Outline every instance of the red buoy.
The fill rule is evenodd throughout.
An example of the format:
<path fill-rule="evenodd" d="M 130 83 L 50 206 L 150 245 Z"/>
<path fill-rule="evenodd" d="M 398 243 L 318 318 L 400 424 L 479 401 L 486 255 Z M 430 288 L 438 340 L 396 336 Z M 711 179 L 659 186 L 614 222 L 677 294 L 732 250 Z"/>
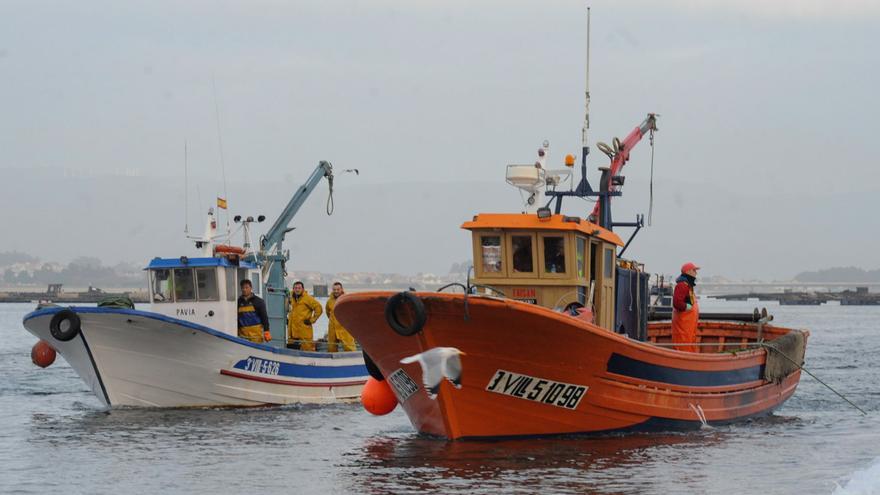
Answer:
<path fill-rule="evenodd" d="M 56 358 L 56 351 L 46 341 L 40 340 L 32 347 L 31 356 L 32 362 L 36 365 L 42 368 L 45 368 L 53 364 Z"/>
<path fill-rule="evenodd" d="M 384 415 L 393 411 L 396 407 L 398 402 L 396 397 L 386 380 L 379 381 L 370 376 L 365 384 L 361 396 L 361 402 L 366 411 L 374 415 Z"/>

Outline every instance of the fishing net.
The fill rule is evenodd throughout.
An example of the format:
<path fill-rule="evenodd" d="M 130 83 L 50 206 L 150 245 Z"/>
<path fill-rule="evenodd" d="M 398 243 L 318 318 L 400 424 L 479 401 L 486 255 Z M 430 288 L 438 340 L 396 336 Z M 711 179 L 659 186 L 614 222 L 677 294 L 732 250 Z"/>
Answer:
<path fill-rule="evenodd" d="M 99 307 L 117 308 L 134 309 L 134 303 L 129 297 L 125 296 L 110 296 L 102 299 L 97 305 Z"/>
<path fill-rule="evenodd" d="M 764 379 L 776 383 L 780 382 L 791 373 L 799 368 L 804 364 L 805 344 L 805 337 L 804 333 L 796 330 L 793 330 L 788 333 L 776 339 L 764 343 L 767 353 L 766 363 L 764 371 Z"/>

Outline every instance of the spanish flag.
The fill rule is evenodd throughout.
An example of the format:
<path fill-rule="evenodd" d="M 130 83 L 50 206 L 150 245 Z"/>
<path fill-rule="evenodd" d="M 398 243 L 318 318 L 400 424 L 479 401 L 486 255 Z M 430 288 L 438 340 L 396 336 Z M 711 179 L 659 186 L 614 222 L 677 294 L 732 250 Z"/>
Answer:
<path fill-rule="evenodd" d="M 227 203 L 226 199 L 219 197 L 217 197 L 217 207 L 221 209 L 227 209 Z"/>

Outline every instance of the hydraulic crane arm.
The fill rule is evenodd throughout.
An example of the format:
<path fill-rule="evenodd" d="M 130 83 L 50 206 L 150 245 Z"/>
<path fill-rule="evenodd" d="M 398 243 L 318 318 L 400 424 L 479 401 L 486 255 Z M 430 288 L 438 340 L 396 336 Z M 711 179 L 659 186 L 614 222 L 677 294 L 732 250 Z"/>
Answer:
<path fill-rule="evenodd" d="M 619 189 L 620 185 L 615 183 L 615 178 L 629 159 L 631 150 L 638 144 L 644 135 L 650 132 L 657 130 L 656 121 L 656 114 L 650 113 L 641 124 L 630 132 L 622 142 L 615 138 L 612 147 L 604 143 L 597 143 L 597 147 L 611 159 L 611 163 L 600 179 L 600 191 L 615 191 Z M 594 207 L 592 214 L 594 218 L 600 218 L 600 208 L 604 201 L 597 201 Z"/>
<path fill-rule="evenodd" d="M 297 191 L 290 200 L 282 212 L 272 226 L 263 237 L 260 244 L 260 251 L 262 256 L 272 252 L 280 247 L 287 232 L 289 232 L 288 225 L 293 218 L 322 178 L 326 177 L 330 185 L 331 195 L 332 191 L 333 180 L 332 165 L 326 161 L 321 161 L 303 185 Z"/>
<path fill-rule="evenodd" d="M 264 279 L 264 297 L 267 303 L 272 339 L 273 344 L 283 346 L 287 338 L 288 291 L 285 285 L 286 268 L 285 264 L 288 260 L 288 255 L 281 248 L 286 234 L 291 230 L 288 226 L 291 221 L 316 187 L 322 178 L 327 178 L 329 184 L 331 199 L 333 191 L 333 178 L 332 165 L 326 161 L 321 161 L 303 185 L 298 189 L 267 233 L 261 238 L 258 252 L 254 254 L 255 260 L 261 265 Z"/>
<path fill-rule="evenodd" d="M 610 166 L 610 173 L 611 177 L 616 176 L 628 160 L 630 152 L 646 133 L 657 130 L 656 123 L 656 118 L 655 114 L 648 114 L 647 118 L 626 137 L 617 147 L 612 158 L 612 162 Z"/>

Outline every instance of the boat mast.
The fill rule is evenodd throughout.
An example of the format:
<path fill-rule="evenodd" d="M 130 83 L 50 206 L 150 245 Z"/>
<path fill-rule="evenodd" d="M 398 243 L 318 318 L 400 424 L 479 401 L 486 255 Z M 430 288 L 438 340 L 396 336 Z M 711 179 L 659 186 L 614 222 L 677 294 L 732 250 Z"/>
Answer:
<path fill-rule="evenodd" d="M 585 113 L 582 131 L 582 177 L 586 179 L 586 158 L 589 153 L 588 138 L 588 133 L 590 125 L 589 115 L 590 105 L 589 71 L 590 69 L 590 7 L 587 7 L 587 39 L 586 50 L 585 107 Z"/>
<path fill-rule="evenodd" d="M 599 196 L 598 192 L 594 191 L 587 178 L 587 172 L 586 161 L 590 151 L 588 143 L 588 136 L 590 125 L 589 115 L 590 105 L 590 90 L 589 83 L 590 61 L 590 49 L 591 29 L 590 20 L 591 10 L 589 6 L 587 8 L 587 32 L 586 55 L 585 82 L 585 106 L 584 119 L 582 129 L 582 148 L 581 179 L 577 186 L 574 190 L 566 191 L 562 191 L 554 190 L 545 192 L 545 195 L 550 197 L 550 201 L 546 204 L 545 208 L 549 208 L 555 199 L 556 201 L 554 210 L 556 214 L 561 214 L 562 202 L 563 197 L 569 196 L 582 198 Z"/>

